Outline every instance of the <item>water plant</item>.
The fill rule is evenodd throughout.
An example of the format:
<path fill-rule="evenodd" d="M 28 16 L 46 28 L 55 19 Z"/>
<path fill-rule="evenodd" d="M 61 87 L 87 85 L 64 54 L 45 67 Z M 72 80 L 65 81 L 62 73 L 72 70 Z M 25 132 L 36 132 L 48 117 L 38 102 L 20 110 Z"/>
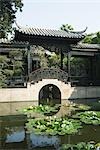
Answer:
<path fill-rule="evenodd" d="M 37 106 L 31 106 L 24 108 L 21 109 L 20 112 L 25 114 L 29 117 L 35 116 L 32 114 L 36 113 L 40 113 L 44 115 L 49 115 L 53 114 L 57 112 L 59 108 L 59 105 L 50 106 L 48 105 L 41 105 L 41 104 Z"/>
<path fill-rule="evenodd" d="M 77 114 L 73 115 L 73 118 L 77 118 L 81 120 L 80 121 L 86 124 L 100 125 L 100 112 L 92 111 L 84 111 L 86 112 L 75 113 Z"/>
<path fill-rule="evenodd" d="M 63 144 L 60 148 L 59 150 L 96 150 L 97 146 L 95 145 L 98 145 L 93 142 L 84 143 L 86 142 L 81 142 L 77 144 Z M 99 146 L 99 148 L 100 148 L 100 147 Z"/>
<path fill-rule="evenodd" d="M 56 114 L 60 109 L 63 110 L 62 113 L 59 113 L 59 117 L 68 116 L 69 116 L 74 112 L 77 110 L 77 111 L 81 110 L 84 111 L 90 109 L 90 107 L 86 105 L 73 103 L 74 102 L 68 102 L 67 100 L 66 104 L 60 105 L 62 104 L 56 104 L 52 106 L 48 105 L 43 105 L 41 104 L 37 106 L 29 106 L 25 108 L 20 109 L 19 112 L 23 114 L 27 115 L 28 118 L 34 118 L 38 116 L 38 119 L 40 116 L 40 118 L 42 117 L 43 119 L 43 115 L 51 116 Z"/>
<path fill-rule="evenodd" d="M 44 119 L 28 119 L 28 122 L 26 123 L 26 127 L 29 132 L 34 132 L 36 134 L 40 134 L 55 135 L 61 135 L 70 134 L 77 133 L 79 128 L 81 128 L 81 123 L 78 121 L 73 119 L 63 118 L 50 117 L 52 116 L 48 117 Z"/>

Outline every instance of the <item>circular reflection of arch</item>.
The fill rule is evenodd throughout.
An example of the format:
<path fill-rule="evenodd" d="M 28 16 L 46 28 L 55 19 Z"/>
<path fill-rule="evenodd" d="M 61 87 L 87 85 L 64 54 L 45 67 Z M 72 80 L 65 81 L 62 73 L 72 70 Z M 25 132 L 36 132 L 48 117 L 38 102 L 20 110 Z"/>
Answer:
<path fill-rule="evenodd" d="M 52 106 L 56 104 L 61 104 L 61 93 L 58 87 L 52 84 L 48 84 L 48 85 L 43 86 L 40 91 L 39 94 L 39 104 L 45 105 L 49 105 Z"/>

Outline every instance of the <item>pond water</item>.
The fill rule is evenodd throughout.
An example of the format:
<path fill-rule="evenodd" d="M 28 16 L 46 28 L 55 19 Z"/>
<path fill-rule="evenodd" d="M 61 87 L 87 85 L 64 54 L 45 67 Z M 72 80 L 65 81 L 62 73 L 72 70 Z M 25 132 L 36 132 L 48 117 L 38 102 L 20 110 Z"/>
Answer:
<path fill-rule="evenodd" d="M 59 136 L 52 136 L 36 135 L 33 133 L 27 133 L 27 131 L 25 127 L 25 123 L 27 120 L 26 116 L 22 115 L 16 113 L 15 109 L 10 110 L 10 108 L 7 108 L 8 112 L 3 109 L 3 105 L 5 109 L 5 107 L 8 105 L 5 103 L 1 105 L 0 106 L 2 106 L 2 110 L 0 107 L 2 114 L 1 116 L 0 114 L 0 150 L 54 150 L 54 149 L 58 150 L 60 145 L 62 144 L 66 144 L 82 142 L 86 142 L 95 141 L 96 143 L 100 142 L 100 126 L 86 125 L 84 125 L 82 129 L 80 129 L 78 133 L 73 135 Z M 12 106 L 19 106 L 18 102 L 17 105 L 13 104 L 8 104 L 12 109 Z M 25 105 L 24 103 L 23 105 Z M 22 108 L 22 105 L 21 106 Z M 98 109 L 98 106 L 97 107 Z M 13 110 L 15 111 L 12 111 Z"/>

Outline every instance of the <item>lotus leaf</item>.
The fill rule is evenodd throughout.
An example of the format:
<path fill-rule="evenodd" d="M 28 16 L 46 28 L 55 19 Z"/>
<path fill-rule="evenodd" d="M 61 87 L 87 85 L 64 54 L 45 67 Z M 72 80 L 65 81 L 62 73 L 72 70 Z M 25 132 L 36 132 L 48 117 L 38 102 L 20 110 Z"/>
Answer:
<path fill-rule="evenodd" d="M 88 111 L 86 111 L 84 112 L 78 113 L 72 117 L 75 118 L 79 118 L 81 122 L 85 123 L 86 124 L 100 125 L 100 112 Z"/>
<path fill-rule="evenodd" d="M 65 118 L 60 118 L 62 119 L 56 118 L 56 119 L 51 117 L 47 119 L 38 119 L 40 120 L 36 119 L 29 119 L 27 124 L 26 125 L 26 126 L 29 131 L 32 127 L 32 131 L 37 131 L 38 128 L 40 133 L 41 131 L 41 135 L 44 131 L 46 133 L 44 134 L 56 135 L 54 134 L 62 135 L 66 134 L 70 134 L 78 132 L 78 129 L 81 128 L 81 123 L 79 121 L 71 119 Z"/>

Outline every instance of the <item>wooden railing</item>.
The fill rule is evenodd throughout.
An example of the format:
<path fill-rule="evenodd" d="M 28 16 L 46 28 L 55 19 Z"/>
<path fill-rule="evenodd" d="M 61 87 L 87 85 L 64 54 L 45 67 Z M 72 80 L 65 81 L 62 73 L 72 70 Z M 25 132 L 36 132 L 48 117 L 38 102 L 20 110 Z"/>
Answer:
<path fill-rule="evenodd" d="M 27 86 L 27 82 L 28 78 L 27 76 L 14 76 L 10 78 L 8 78 L 5 82 L 7 87 L 26 87 Z"/>
<path fill-rule="evenodd" d="M 43 79 L 57 79 L 66 83 L 67 83 L 68 79 L 68 75 L 67 72 L 64 71 L 60 69 L 56 68 L 42 68 L 38 69 L 32 72 L 29 77 L 29 80 L 32 84 L 33 83 L 37 82 Z"/>
<path fill-rule="evenodd" d="M 93 79 L 89 80 L 91 79 L 87 76 L 72 76 L 68 77 L 70 78 L 71 85 L 74 86 L 96 86 L 100 85 L 100 80 L 94 79 L 96 80 L 91 80 Z"/>

